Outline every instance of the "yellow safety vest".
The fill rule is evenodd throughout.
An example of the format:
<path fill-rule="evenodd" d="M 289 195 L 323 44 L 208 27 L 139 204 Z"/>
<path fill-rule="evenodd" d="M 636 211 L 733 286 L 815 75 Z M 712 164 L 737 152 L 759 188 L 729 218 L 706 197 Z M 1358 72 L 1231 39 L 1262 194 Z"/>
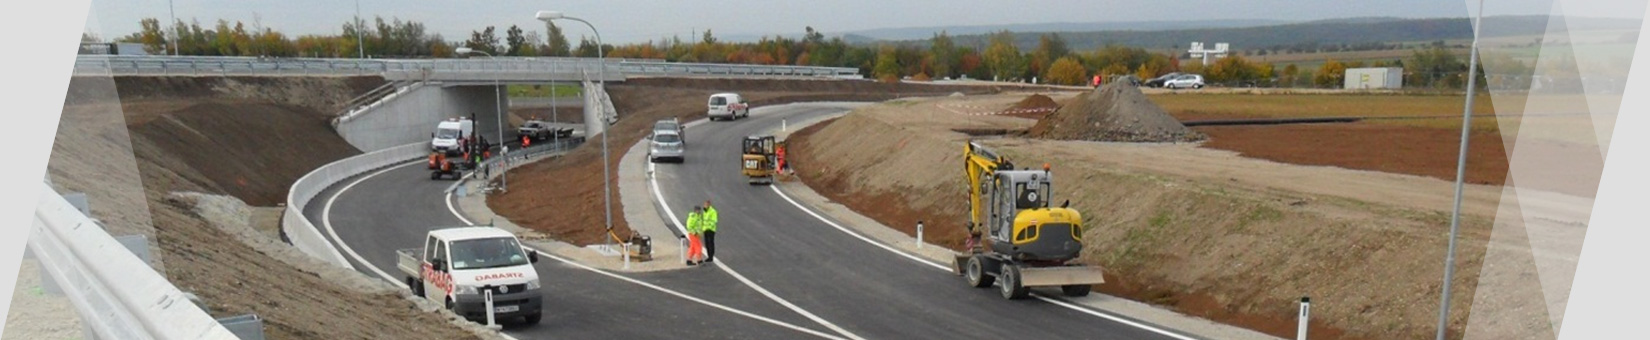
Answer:
<path fill-rule="evenodd" d="M 716 210 L 712 207 L 707 206 L 701 217 L 700 227 L 701 231 L 712 232 L 717 232 L 718 216 Z"/>

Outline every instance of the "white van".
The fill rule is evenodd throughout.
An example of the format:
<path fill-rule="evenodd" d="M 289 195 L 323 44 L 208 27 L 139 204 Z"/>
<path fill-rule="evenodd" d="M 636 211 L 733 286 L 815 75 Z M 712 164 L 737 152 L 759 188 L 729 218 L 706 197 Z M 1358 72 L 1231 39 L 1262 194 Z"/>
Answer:
<path fill-rule="evenodd" d="M 707 117 L 713 121 L 721 119 L 735 120 L 749 115 L 749 105 L 739 94 L 733 93 L 718 93 L 710 96 L 708 103 Z"/>
<path fill-rule="evenodd" d="M 397 251 L 397 267 L 406 276 L 405 280 L 413 294 L 440 303 L 454 313 L 474 321 L 485 322 L 487 318 L 485 291 L 492 291 L 492 310 L 495 320 L 520 317 L 528 324 L 538 324 L 542 315 L 542 297 L 539 276 L 533 264 L 539 261 L 537 252 L 523 247 L 513 233 L 492 227 L 459 227 L 434 230 L 429 232 L 423 249 L 403 249 Z"/>
<path fill-rule="evenodd" d="M 432 133 L 431 148 L 431 152 L 444 152 L 450 155 L 462 154 L 462 147 L 466 145 L 461 140 L 470 139 L 474 132 L 474 122 L 466 118 L 452 118 L 438 123 L 436 130 Z"/>

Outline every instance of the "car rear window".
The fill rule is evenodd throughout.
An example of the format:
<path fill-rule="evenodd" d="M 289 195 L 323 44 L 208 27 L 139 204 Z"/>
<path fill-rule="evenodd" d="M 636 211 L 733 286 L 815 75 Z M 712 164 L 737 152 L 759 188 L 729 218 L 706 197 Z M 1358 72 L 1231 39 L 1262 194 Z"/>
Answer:
<path fill-rule="evenodd" d="M 659 134 L 655 136 L 654 141 L 662 143 L 675 143 L 680 141 L 679 136 L 674 134 Z"/>

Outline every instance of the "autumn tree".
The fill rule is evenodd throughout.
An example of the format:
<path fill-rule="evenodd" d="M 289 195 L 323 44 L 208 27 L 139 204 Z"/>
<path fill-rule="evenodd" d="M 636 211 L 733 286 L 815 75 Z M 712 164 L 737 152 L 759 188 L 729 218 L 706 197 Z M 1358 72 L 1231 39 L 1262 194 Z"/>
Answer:
<path fill-rule="evenodd" d="M 1088 73 L 1087 69 L 1074 57 L 1067 56 L 1059 59 L 1052 63 L 1047 76 L 1048 82 L 1052 84 L 1063 85 L 1081 85 L 1085 84 Z"/>
<path fill-rule="evenodd" d="M 1333 59 L 1329 59 L 1318 69 L 1313 79 L 1313 84 L 1317 87 L 1339 87 L 1344 85 L 1344 74 L 1346 66 L 1342 63 Z"/>
<path fill-rule="evenodd" d="M 931 66 L 934 77 L 943 78 L 954 76 L 959 62 L 959 57 L 953 39 L 943 30 L 932 37 L 928 55 L 932 56 Z"/>
<path fill-rule="evenodd" d="M 1014 45 L 1014 35 L 1010 32 L 1005 30 L 991 36 L 989 45 L 983 55 L 984 63 L 990 70 L 995 80 L 1009 80 L 1014 79 L 1025 73 L 1026 67 L 1019 49 Z"/>
<path fill-rule="evenodd" d="M 571 47 L 561 28 L 553 23 L 547 22 L 547 47 L 545 52 L 548 56 L 563 57 L 571 55 Z"/>
<path fill-rule="evenodd" d="M 873 72 L 874 77 L 884 82 L 898 82 L 900 79 L 900 68 L 894 48 L 885 46 L 877 55 Z"/>
<path fill-rule="evenodd" d="M 499 55 L 498 46 L 498 38 L 495 33 L 495 28 L 492 26 L 488 26 L 481 31 L 472 31 L 471 38 L 464 42 L 464 46 L 476 51 L 482 51 L 495 56 Z"/>

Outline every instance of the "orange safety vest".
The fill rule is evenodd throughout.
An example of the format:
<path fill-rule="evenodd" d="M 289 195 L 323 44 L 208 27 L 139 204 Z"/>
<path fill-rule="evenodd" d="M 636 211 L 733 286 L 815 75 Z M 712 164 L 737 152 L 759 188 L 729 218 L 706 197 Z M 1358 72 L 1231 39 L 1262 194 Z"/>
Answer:
<path fill-rule="evenodd" d="M 527 136 L 523 136 L 522 139 L 522 146 L 525 147 L 526 147 L 530 145 L 530 138 Z"/>

